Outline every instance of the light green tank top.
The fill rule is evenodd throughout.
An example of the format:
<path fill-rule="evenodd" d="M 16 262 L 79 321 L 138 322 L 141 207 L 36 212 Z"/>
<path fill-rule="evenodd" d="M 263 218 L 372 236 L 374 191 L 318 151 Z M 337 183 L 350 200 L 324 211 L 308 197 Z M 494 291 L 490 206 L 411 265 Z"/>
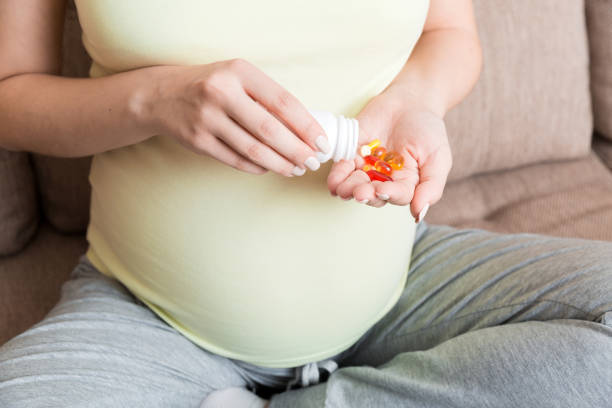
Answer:
<path fill-rule="evenodd" d="M 165 321 L 201 347 L 216 354 L 267 367 L 292 367 L 327 358 L 348 348 L 395 305 L 405 284 L 416 226 L 407 206 L 388 205 L 376 208 L 330 196 L 326 183 L 332 161 L 300 177 L 287 178 L 271 172 L 258 176 L 233 169 L 212 158 L 192 152 L 167 135 L 154 135 L 146 141 L 94 155 L 89 178 L 92 189 L 87 257 L 105 274 L 118 279 Z M 381 92 L 400 71 L 422 31 L 429 4 L 428 0 L 355 0 L 265 1 L 235 0 L 212 2 L 197 0 L 76 0 L 85 46 L 93 60 L 90 77 L 97 77 L 140 67 L 167 64 L 183 65 L 202 64 L 239 57 L 252 63 L 296 96 L 306 107 L 354 117 L 372 97 Z"/>

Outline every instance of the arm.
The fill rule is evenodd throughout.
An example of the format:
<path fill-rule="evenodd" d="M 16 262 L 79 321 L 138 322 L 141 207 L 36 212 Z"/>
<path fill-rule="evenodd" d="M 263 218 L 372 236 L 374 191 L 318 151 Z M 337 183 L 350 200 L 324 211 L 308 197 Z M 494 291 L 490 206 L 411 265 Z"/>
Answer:
<path fill-rule="evenodd" d="M 431 0 L 429 13 L 422 34 L 405 66 L 387 88 L 395 88 L 399 103 L 418 103 L 425 106 L 441 117 L 464 98 L 472 89 L 482 70 L 482 54 L 475 21 L 472 0 Z"/>
<path fill-rule="evenodd" d="M 198 154 L 205 154 L 239 170 L 255 174 L 264 174 L 268 169 L 287 177 L 304 174 L 306 166 L 315 171 L 319 165 L 314 152 L 324 146 L 323 129 L 302 103 L 279 84 L 252 64 L 239 58 L 192 66 L 157 65 L 126 71 L 100 78 L 66 78 L 58 76 L 61 63 L 60 53 L 65 0 L 0 0 L 0 122 L 3 126 L 0 135 L 0 147 L 63 157 L 86 156 L 141 142 L 156 134 L 165 134 L 173 137 L 186 148 Z"/>
<path fill-rule="evenodd" d="M 139 119 L 136 90 L 151 80 L 141 72 L 130 71 L 102 78 L 65 78 L 59 76 L 61 64 L 61 43 L 63 27 L 65 0 L 5 0 L 0 3 L 0 122 L 2 126 L 0 134 L 0 147 L 16 151 L 28 151 L 60 157 L 72 157 L 85 156 L 139 142 L 153 135 L 145 122 Z"/>
<path fill-rule="evenodd" d="M 471 0 L 431 0 L 429 13 L 422 34 L 406 64 L 385 90 L 371 100 L 357 116 L 360 124 L 360 143 L 365 143 L 374 139 L 380 139 L 383 145 L 402 154 L 405 160 L 404 168 L 393 172 L 393 182 L 370 181 L 366 173 L 360 170 L 364 160 L 359 156 L 353 161 L 340 161 L 333 166 L 328 177 L 328 186 L 331 192 L 343 198 L 353 197 L 358 201 L 376 207 L 383 207 L 387 202 L 397 205 L 410 205 L 411 212 L 417 221 L 421 220 L 429 207 L 440 200 L 452 163 L 452 157 L 443 118 L 447 111 L 462 100 L 472 89 L 481 71 L 482 55 L 474 18 Z"/>

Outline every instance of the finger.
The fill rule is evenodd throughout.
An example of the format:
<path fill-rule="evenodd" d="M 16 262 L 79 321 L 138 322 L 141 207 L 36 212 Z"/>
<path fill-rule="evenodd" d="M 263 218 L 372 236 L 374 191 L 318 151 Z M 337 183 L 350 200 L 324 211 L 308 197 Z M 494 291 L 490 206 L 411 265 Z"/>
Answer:
<path fill-rule="evenodd" d="M 377 188 L 375 193 L 377 197 L 390 203 L 397 205 L 406 205 L 410 204 L 414 194 L 415 187 L 418 181 L 418 175 L 415 177 L 407 177 L 401 180 L 396 178 L 399 171 L 394 171 L 393 175 L 394 181 L 381 182 Z"/>
<path fill-rule="evenodd" d="M 239 154 L 234 150 L 229 147 L 221 140 L 211 135 L 209 139 L 206 142 L 206 150 L 202 150 L 211 157 L 228 165 L 238 170 L 258 175 L 265 174 L 268 170 L 254 163 L 247 158 Z"/>
<path fill-rule="evenodd" d="M 224 142 L 238 153 L 247 158 L 256 164 L 262 167 L 288 177 L 295 175 L 303 174 L 303 172 L 297 172 L 295 165 L 279 154 L 274 150 L 254 137 L 227 115 L 221 114 L 216 116 L 214 121 L 209 121 L 212 133 Z"/>
<path fill-rule="evenodd" d="M 314 151 L 319 151 L 324 145 L 317 145 L 318 138 L 322 136 L 323 143 L 327 142 L 327 137 L 325 131 L 319 123 L 302 103 L 292 94 L 278 83 L 252 64 L 244 64 L 244 75 L 240 76 L 243 87 L 246 93 L 254 100 L 260 103 L 277 118 L 301 140 Z"/>
<path fill-rule="evenodd" d="M 400 170 L 394 170 L 392 174 L 393 181 L 383 182 L 377 185 L 376 192 L 377 197 L 396 205 L 408 205 L 413 198 L 416 185 L 418 184 L 419 178 L 418 164 L 410 155 L 405 161 L 404 167 Z"/>
<path fill-rule="evenodd" d="M 327 178 L 327 182 L 328 188 L 333 196 L 337 195 L 336 191 L 339 184 L 347 179 L 351 173 L 355 170 L 355 165 L 354 161 L 350 160 L 345 160 L 343 159 L 333 164 Z"/>
<path fill-rule="evenodd" d="M 383 207 L 387 202 L 375 196 L 376 185 L 383 182 L 378 181 L 374 181 L 359 185 L 354 189 L 353 194 L 357 201 L 362 202 L 366 199 L 368 200 L 367 205 L 375 207 Z M 361 169 L 360 171 L 366 174 Z"/>
<path fill-rule="evenodd" d="M 418 217 L 419 213 L 424 209 L 426 205 L 430 206 L 438 202 L 442 195 L 448 174 L 452 163 L 450 155 L 450 150 L 441 149 L 429 156 L 428 160 L 425 162 L 420 170 L 420 177 L 419 182 L 415 188 L 414 197 L 411 204 L 411 212 L 417 221 L 421 221 Z"/>
<path fill-rule="evenodd" d="M 348 178 L 339 184 L 336 190 L 338 196 L 344 199 L 349 199 L 353 197 L 353 190 L 358 186 L 365 183 L 369 183 L 369 178 L 365 172 L 359 170 L 351 173 Z"/>
<path fill-rule="evenodd" d="M 286 160 L 303 169 L 308 168 L 312 170 L 316 170 L 320 167 L 320 163 L 316 157 L 315 151 L 301 140 L 279 120 L 262 106 L 251 99 L 248 95 L 239 93 L 228 106 L 224 106 L 228 115 L 248 132 L 262 143 L 270 148 Z M 282 161 L 276 160 L 276 166 L 281 166 Z"/>
<path fill-rule="evenodd" d="M 365 165 L 365 161 L 362 156 L 358 155 L 356 155 L 354 160 L 355 164 L 355 168 L 360 169 Z"/>

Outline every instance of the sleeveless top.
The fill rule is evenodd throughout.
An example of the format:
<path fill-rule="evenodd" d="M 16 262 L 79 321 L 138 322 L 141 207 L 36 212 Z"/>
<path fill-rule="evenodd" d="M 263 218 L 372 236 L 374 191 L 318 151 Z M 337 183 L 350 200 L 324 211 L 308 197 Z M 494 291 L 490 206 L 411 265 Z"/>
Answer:
<path fill-rule="evenodd" d="M 395 305 L 405 285 L 416 227 L 408 206 L 387 205 L 377 208 L 330 196 L 326 183 L 332 161 L 300 177 L 286 178 L 270 171 L 260 176 L 237 170 L 208 156 L 188 150 L 168 135 L 153 135 L 146 141 L 100 153 L 93 156 L 89 179 L 92 190 L 86 256 L 103 274 L 117 279 L 158 316 L 203 349 L 219 355 L 266 367 L 293 367 L 330 357 L 350 347 Z M 429 5 L 429 0 L 316 0 L 290 2 L 277 0 L 208 2 L 200 0 L 75 0 L 85 47 L 93 61 L 89 77 L 98 77 L 146 66 L 203 64 L 240 57 L 252 63 L 298 98 L 306 107 L 354 117 L 372 97 L 381 92 L 401 70 L 422 31 Z"/>

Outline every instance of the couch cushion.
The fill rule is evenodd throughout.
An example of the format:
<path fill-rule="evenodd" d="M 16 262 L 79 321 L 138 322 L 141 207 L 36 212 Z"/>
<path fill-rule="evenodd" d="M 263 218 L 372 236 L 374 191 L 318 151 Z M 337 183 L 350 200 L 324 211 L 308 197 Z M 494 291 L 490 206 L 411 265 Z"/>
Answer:
<path fill-rule="evenodd" d="M 596 137 L 593 143 L 593 147 L 594 151 L 598 154 L 599 158 L 604 162 L 611 171 L 612 169 L 612 140 L 605 139 L 601 137 Z"/>
<path fill-rule="evenodd" d="M 475 0 L 474 5 L 484 58 L 483 72 L 472 93 L 459 105 L 447 114 L 446 120 L 454 161 L 449 179 L 453 180 L 477 173 L 515 167 L 545 160 L 584 157 L 589 153 L 592 128 L 589 83 L 588 48 L 584 15 L 584 2 L 576 0 Z"/>
<path fill-rule="evenodd" d="M 34 177 L 27 153 L 11 151 L 0 149 L 0 256 L 12 254 L 20 250 L 28 243 L 35 233 L 38 225 L 39 219 L 38 207 Z"/>
<path fill-rule="evenodd" d="M 78 14 L 73 0 L 69 0 L 66 7 L 63 36 L 62 61 L 62 75 L 70 77 L 88 77 L 92 60 L 87 53 L 82 43 L 82 30 L 78 18 Z"/>
<path fill-rule="evenodd" d="M 68 278 L 71 271 L 77 264 L 79 256 L 86 252 L 87 242 L 84 235 L 65 235 L 57 232 L 43 219 L 37 233 L 31 242 L 20 252 L 11 256 L 0 257 L 0 325 L 0 345 L 42 319 L 46 314 L 59 300 L 61 284 Z"/>
<path fill-rule="evenodd" d="M 427 216 L 427 221 L 436 224 L 447 224 L 464 228 L 480 228 L 500 232 L 531 232 L 551 235 L 606 240 L 612 240 L 612 174 L 593 152 L 587 158 L 561 162 L 533 165 L 507 171 L 475 176 L 468 179 L 449 183 L 440 202 L 433 206 Z"/>
<path fill-rule="evenodd" d="M 38 187 L 40 192 L 42 209 L 45 215 L 52 225 L 61 231 L 68 232 L 85 232 L 89 217 L 90 186 L 88 180 L 88 175 L 92 157 L 70 158 L 58 158 L 32 153 L 33 162 L 37 177 Z M 64 28 L 62 76 L 71 77 L 87 77 L 91 61 L 81 42 L 81 30 L 73 0 L 69 0 L 66 10 Z"/>
<path fill-rule="evenodd" d="M 54 227 L 63 232 L 85 232 L 89 219 L 89 211 L 91 188 L 88 180 L 88 176 L 92 157 L 70 158 L 61 158 L 32 154 L 34 167 L 40 194 L 41 206 L 46 218 Z"/>
<path fill-rule="evenodd" d="M 612 0 L 587 0 L 586 5 L 586 12 L 589 37 L 591 65 L 592 95 L 595 128 L 603 135 L 612 140 L 612 25 Z"/>

